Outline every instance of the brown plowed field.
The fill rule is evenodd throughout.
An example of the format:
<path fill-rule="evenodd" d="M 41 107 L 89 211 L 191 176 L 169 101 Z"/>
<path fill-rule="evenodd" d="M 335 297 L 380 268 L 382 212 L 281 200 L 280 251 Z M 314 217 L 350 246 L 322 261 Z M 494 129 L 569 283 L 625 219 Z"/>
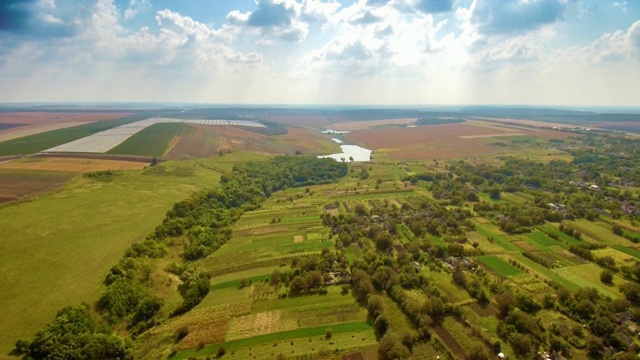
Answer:
<path fill-rule="evenodd" d="M 529 130 L 501 128 L 490 126 L 485 126 L 481 123 L 468 122 L 468 123 L 434 125 L 409 128 L 391 128 L 354 131 L 345 136 L 364 147 L 386 153 L 393 159 L 411 160 L 444 159 L 497 154 L 505 151 L 504 149 L 487 145 L 487 141 L 492 137 L 517 136 L 527 135 L 544 138 L 552 138 L 565 139 L 573 134 L 563 132 L 540 130 Z"/>
<path fill-rule="evenodd" d="M 27 136 L 55 130 L 77 126 L 89 123 L 90 122 L 52 122 L 50 123 L 34 124 L 16 127 L 0 131 L 0 142 L 19 138 Z"/>
<path fill-rule="evenodd" d="M 389 119 L 379 120 L 359 121 L 341 122 L 332 124 L 329 126 L 332 130 L 345 131 L 353 131 L 369 129 L 375 127 L 379 126 L 392 125 L 407 125 L 414 124 L 418 120 L 415 118 L 403 118 L 399 119 Z"/>
<path fill-rule="evenodd" d="M 324 116 L 276 116 L 272 117 L 265 117 L 265 120 L 268 121 L 287 125 L 302 126 L 315 127 L 319 127 L 328 126 L 332 124 L 331 118 Z"/>
<path fill-rule="evenodd" d="M 73 173 L 56 171 L 56 172 L 31 171 L 25 170 L 3 170 L 0 170 L 0 203 L 18 200 L 22 198 L 35 196 L 61 188 L 67 180 L 76 175 Z"/>
<path fill-rule="evenodd" d="M 439 325 L 433 327 L 433 329 L 440 338 L 445 344 L 448 349 L 459 359 L 466 359 L 466 352 L 462 347 L 455 339 L 445 328 Z"/>
<path fill-rule="evenodd" d="M 82 123 L 112 120 L 131 115 L 133 113 L 116 112 L 112 113 L 108 112 L 84 113 L 80 112 L 13 112 L 9 113 L 0 113 L 0 123 L 19 124 L 38 124 L 52 122 L 82 122 Z"/>
<path fill-rule="evenodd" d="M 326 137 L 310 129 L 298 128 L 290 128 L 286 135 L 269 136 L 240 128 L 229 126 L 212 126 L 197 125 L 193 126 L 185 126 L 172 141 L 173 146 L 164 157 L 169 159 L 192 158 L 217 156 L 219 152 L 234 151 L 250 151 L 279 154 L 291 154 L 298 150 L 307 153 L 322 153 L 326 151 L 332 151 L 335 144 Z"/>
<path fill-rule="evenodd" d="M 104 121 L 118 119 L 133 114 L 120 112 L 112 113 L 107 112 L 91 113 L 87 113 L 73 112 L 69 113 L 63 112 L 13 112 L 9 113 L 0 113 L 0 123 L 9 124 L 18 124 L 23 125 L 0 131 L 0 142 L 49 131 L 76 126 L 99 121 Z"/>
<path fill-rule="evenodd" d="M 15 170 L 29 170 L 52 171 L 59 171 L 81 173 L 97 171 L 116 170 L 125 170 L 142 169 L 149 164 L 142 162 L 96 159 L 60 158 L 51 157 L 29 158 L 7 162 L 0 165 L 0 170 L 12 169 Z"/>

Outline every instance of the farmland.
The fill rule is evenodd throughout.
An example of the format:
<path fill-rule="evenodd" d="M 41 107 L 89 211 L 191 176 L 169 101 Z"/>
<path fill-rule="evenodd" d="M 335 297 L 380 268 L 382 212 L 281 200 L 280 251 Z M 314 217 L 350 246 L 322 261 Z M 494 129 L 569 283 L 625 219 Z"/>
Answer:
<path fill-rule="evenodd" d="M 21 157 L 0 164 L 0 197 L 16 201 L 0 206 L 3 234 L 0 244 L 1 306 L 8 314 L 0 326 L 2 355 L 9 354 L 17 338 L 29 339 L 64 306 L 89 302 L 92 316 L 116 335 L 131 339 L 131 351 L 140 359 L 273 358 L 386 359 L 393 349 L 410 359 L 462 359 L 474 356 L 494 358 L 499 351 L 511 358 L 532 359 L 538 351 L 555 351 L 573 359 L 586 359 L 602 347 L 621 354 L 631 347 L 615 341 L 630 331 L 616 321 L 617 313 L 638 308 L 632 291 L 639 277 L 638 216 L 633 214 L 640 190 L 629 182 L 636 156 L 621 150 L 638 144 L 629 139 L 580 135 L 476 120 L 455 124 L 400 128 L 410 116 L 364 121 L 306 115 L 301 123 L 352 129 L 341 138 L 374 148 L 373 161 L 331 165 L 307 172 L 307 164 L 321 165 L 311 156 L 334 152 L 338 146 L 316 128 L 288 125 L 285 132 L 271 134 L 255 128 L 177 123 L 152 125 L 130 137 L 107 156 Z M 104 295 L 126 282 L 156 303 L 150 316 L 140 322 L 138 311 L 123 314 L 112 313 Z M 151 166 L 144 158 L 174 159 Z M 586 338 L 601 345 L 593 350 L 585 344 Z M 268 118 L 294 124 L 289 116 Z M 609 333 L 599 332 L 598 324 L 606 322 Z M 281 174 L 284 164 L 292 164 L 293 171 Z M 584 157 L 583 148 L 602 157 Z M 24 149 L 37 148 L 29 137 Z M 47 135 L 57 139 L 64 137 L 55 131 Z M 321 178 L 322 172 L 340 177 Z"/>
<path fill-rule="evenodd" d="M 545 131 L 514 129 L 493 126 L 477 121 L 468 121 L 461 124 L 450 124 L 414 127 L 415 128 L 399 128 L 369 129 L 350 132 L 346 137 L 365 147 L 380 151 L 395 160 L 423 160 L 461 158 L 473 153 L 475 157 L 508 153 L 515 151 L 524 152 L 522 146 L 515 145 L 515 139 L 524 135 L 531 136 L 542 139 L 565 139 L 571 134 L 555 131 Z M 504 144 L 504 146 L 494 146 L 496 142 Z M 548 151 L 543 155 L 548 155 L 557 151 Z"/>
<path fill-rule="evenodd" d="M 76 126 L 48 131 L 46 132 L 25 136 L 6 141 L 0 142 L 0 156 L 13 155 L 26 155 L 35 153 L 77 140 L 114 127 L 130 123 L 139 121 L 155 114 L 155 112 L 143 112 L 121 117 L 111 120 L 98 121 Z"/>
<path fill-rule="evenodd" d="M 57 171 L 42 174 L 48 183 L 52 183 L 51 175 L 69 182 L 61 190 L 41 197 L 36 201 L 23 202 L 0 208 L 3 227 L 3 236 L 0 242 L 1 270 L 0 288 L 4 295 L 0 300 L 1 306 L 9 312 L 0 326 L 0 332 L 5 335 L 0 346 L 4 355 L 10 350 L 15 338 L 30 336 L 48 320 L 61 306 L 74 305 L 96 298 L 100 294 L 103 276 L 132 242 L 139 241 L 155 227 L 171 204 L 188 196 L 198 189 L 213 187 L 217 182 L 221 173 L 209 169 L 208 160 L 179 163 L 167 163 L 157 168 L 144 170 L 124 170 L 95 179 Z M 241 153 L 215 162 L 218 168 L 224 169 L 243 158 Z M 21 175 L 23 180 L 35 178 L 26 170 L 1 171 L 4 177 Z"/>

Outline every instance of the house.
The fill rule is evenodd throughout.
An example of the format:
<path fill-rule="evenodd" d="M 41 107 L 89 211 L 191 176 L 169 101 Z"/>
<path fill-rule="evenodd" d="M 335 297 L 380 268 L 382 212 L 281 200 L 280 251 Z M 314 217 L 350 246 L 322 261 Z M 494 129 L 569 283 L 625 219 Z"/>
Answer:
<path fill-rule="evenodd" d="M 636 324 L 630 320 L 625 320 L 627 321 L 623 321 L 622 326 L 629 330 L 630 333 L 634 335 L 637 334 L 640 329 L 640 327 Z"/>
<path fill-rule="evenodd" d="M 626 321 L 632 320 L 634 319 L 634 315 L 632 312 L 626 311 L 624 312 L 622 312 L 616 313 L 616 317 L 618 321 L 619 324 L 621 324 Z"/>
<path fill-rule="evenodd" d="M 445 259 L 445 262 L 454 267 L 458 265 L 459 261 L 459 259 L 455 257 L 451 256 L 450 256 Z"/>

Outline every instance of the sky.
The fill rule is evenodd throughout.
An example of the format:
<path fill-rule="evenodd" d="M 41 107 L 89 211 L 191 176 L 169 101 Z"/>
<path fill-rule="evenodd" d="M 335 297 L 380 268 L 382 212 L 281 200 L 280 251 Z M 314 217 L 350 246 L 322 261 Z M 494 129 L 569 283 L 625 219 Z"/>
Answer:
<path fill-rule="evenodd" d="M 640 0 L 145 0 L 0 0 L 0 102 L 149 102 L 243 104 L 455 105 L 460 104 L 590 106 L 640 106 Z"/>

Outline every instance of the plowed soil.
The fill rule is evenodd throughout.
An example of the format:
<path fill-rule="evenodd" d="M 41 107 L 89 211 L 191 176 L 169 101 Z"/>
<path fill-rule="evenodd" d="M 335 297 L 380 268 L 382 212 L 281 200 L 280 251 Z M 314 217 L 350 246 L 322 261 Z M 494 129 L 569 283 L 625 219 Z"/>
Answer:
<path fill-rule="evenodd" d="M 96 113 L 87 113 L 73 112 L 69 113 L 61 112 L 13 112 L 11 113 L 0 113 L 0 124 L 9 124 L 22 125 L 0 131 L 0 142 L 49 131 L 76 126 L 99 121 L 105 121 L 117 119 L 131 115 L 131 113 L 123 113 L 119 112 L 115 113 L 102 112 Z"/>
<path fill-rule="evenodd" d="M 131 113 L 115 112 L 114 113 L 108 112 L 85 113 L 81 112 L 12 112 L 10 113 L 0 113 L 0 123 L 19 124 L 39 124 L 53 122 L 63 122 L 67 123 L 74 122 L 79 122 L 84 123 L 91 122 L 104 121 L 116 119 L 131 115 Z"/>
<path fill-rule="evenodd" d="M 76 175 L 72 173 L 56 171 L 56 172 L 31 171 L 25 170 L 3 170 L 0 170 L 0 203 L 18 200 L 39 195 L 62 188 L 66 181 Z"/>
<path fill-rule="evenodd" d="M 446 159 L 473 156 L 479 156 L 504 152 L 502 148 L 488 145 L 492 137 L 519 136 L 526 135 L 544 138 L 552 138 L 565 139 L 573 134 L 569 133 L 547 130 L 531 130 L 500 128 L 492 126 L 485 126 L 481 123 L 469 122 L 468 123 L 422 126 L 410 128 L 397 128 L 373 129 L 354 131 L 346 135 L 351 140 L 367 148 L 387 153 L 391 159 L 414 160 L 439 159 Z"/>
<path fill-rule="evenodd" d="M 371 120 L 369 121 L 359 121 L 341 122 L 330 125 L 329 128 L 333 130 L 344 131 L 352 131 L 370 129 L 370 128 L 388 125 L 406 125 L 413 124 L 418 120 L 415 118 L 402 118 L 400 119 Z"/>
<path fill-rule="evenodd" d="M 129 161 L 124 161 L 101 159 L 58 158 L 54 157 L 44 157 L 40 158 L 31 158 L 7 162 L 0 165 L 0 170 L 5 169 L 37 170 L 52 171 L 60 171 L 81 173 L 98 171 L 115 170 L 122 170 L 143 169 L 148 163 Z"/>

